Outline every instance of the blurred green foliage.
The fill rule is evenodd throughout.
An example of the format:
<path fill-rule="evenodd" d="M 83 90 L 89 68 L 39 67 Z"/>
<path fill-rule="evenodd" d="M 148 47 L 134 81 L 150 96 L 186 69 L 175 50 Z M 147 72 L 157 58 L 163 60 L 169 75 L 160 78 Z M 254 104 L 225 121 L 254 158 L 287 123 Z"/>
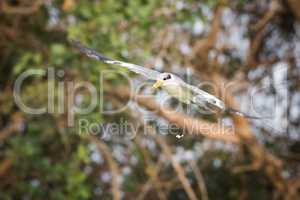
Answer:
<path fill-rule="evenodd" d="M 141 63 L 153 54 L 152 44 L 158 35 L 158 31 L 170 24 L 177 24 L 181 26 L 188 24 L 190 28 L 195 20 L 200 18 L 206 23 L 207 18 L 200 9 L 202 5 L 213 10 L 220 1 L 215 0 L 195 1 L 197 0 L 179 1 L 189 6 L 180 9 L 176 9 L 177 1 L 145 0 L 95 0 L 87 1 L 81 0 L 75 1 L 74 5 L 66 10 L 61 9 L 64 1 L 60 0 L 48 1 L 35 12 L 28 16 L 0 13 L 0 26 L 12 30 L 10 42 L 1 42 L 0 75 L 0 86 L 3 93 L 0 100 L 0 124 L 2 128 L 9 125 L 11 115 L 19 110 L 13 103 L 13 97 L 5 94 L 5 88 L 11 86 L 13 81 L 23 72 L 29 69 L 47 69 L 47 67 L 64 70 L 65 74 L 64 78 L 56 76 L 54 82 L 60 82 L 67 80 L 89 81 L 99 88 L 100 71 L 111 67 L 85 57 L 69 46 L 68 39 L 75 39 L 103 52 L 109 57 Z M 85 137 L 79 135 L 77 127 L 69 128 L 64 125 L 65 116 L 55 113 L 38 115 L 24 115 L 25 121 L 24 130 L 16 133 L 4 141 L 0 141 L 0 160 L 8 159 L 12 161 L 11 167 L 0 182 L 0 200 L 21 199 L 111 199 L 110 182 L 106 183 L 101 179 L 102 172 L 109 171 L 106 165 L 99 165 L 98 159 L 91 159 L 97 151 Z M 247 185 L 252 194 L 258 199 L 267 199 L 268 191 L 266 183 L 247 179 L 243 176 L 234 175 L 226 168 L 214 166 L 212 157 L 221 160 L 229 160 L 230 154 L 222 153 L 202 155 L 209 159 L 197 164 L 207 166 L 203 171 L 211 199 L 237 199 L 241 191 L 241 184 Z M 130 198 L 136 197 L 147 178 L 146 168 L 152 163 L 146 163 L 141 147 L 136 147 L 128 157 L 135 157 L 139 165 L 132 165 L 131 172 L 123 177 L 122 190 Z M 28 79 L 23 87 L 22 96 L 25 102 L 38 107 L 47 104 L 47 92 L 48 86 L 45 76 L 37 79 Z M 112 119 L 102 115 L 98 108 L 84 118 L 93 122 L 104 123 Z M 169 194 L 170 199 L 187 199 L 180 185 L 176 183 Z M 114 85 L 125 82 L 114 74 L 106 78 L 109 84 Z M 174 177 L 169 164 L 161 177 Z M 190 150 L 198 140 L 188 141 L 182 143 Z M 132 148 L 133 143 L 121 144 L 125 148 Z M 149 155 L 153 160 L 157 160 L 158 155 Z M 189 175 L 190 180 L 196 181 L 193 175 Z M 172 14 L 162 14 L 166 10 Z M 89 101 L 89 97 L 84 97 L 84 101 Z M 113 144 L 108 144 L 114 149 Z M 244 3 L 248 1 L 238 1 Z"/>

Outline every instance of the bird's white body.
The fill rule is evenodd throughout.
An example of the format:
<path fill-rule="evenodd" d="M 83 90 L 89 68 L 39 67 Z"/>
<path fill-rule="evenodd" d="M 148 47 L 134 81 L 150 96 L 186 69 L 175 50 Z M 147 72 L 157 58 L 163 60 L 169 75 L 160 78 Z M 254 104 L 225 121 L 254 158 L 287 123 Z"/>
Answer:
<path fill-rule="evenodd" d="M 169 95 L 176 98 L 180 101 L 184 103 L 189 104 L 192 102 L 192 95 L 190 91 L 186 89 L 175 83 L 171 84 L 165 85 L 162 86 L 162 89 L 166 91 Z"/>
<path fill-rule="evenodd" d="M 214 113 L 217 111 L 223 111 L 225 110 L 225 106 L 223 102 L 216 97 L 194 86 L 188 84 L 182 80 L 182 79 L 175 75 L 170 73 L 162 73 L 158 75 L 156 79 L 158 81 L 154 85 L 155 88 L 161 87 L 164 90 L 170 95 L 176 98 L 180 101 L 187 104 L 191 104 L 192 103 L 198 106 L 204 110 L 209 112 L 210 113 Z"/>

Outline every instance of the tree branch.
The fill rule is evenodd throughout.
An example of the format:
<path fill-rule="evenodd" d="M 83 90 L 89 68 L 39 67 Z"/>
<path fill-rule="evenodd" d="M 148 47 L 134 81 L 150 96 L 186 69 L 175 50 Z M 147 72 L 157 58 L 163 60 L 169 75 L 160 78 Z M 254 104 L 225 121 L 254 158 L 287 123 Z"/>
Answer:
<path fill-rule="evenodd" d="M 187 131 L 188 134 L 195 135 L 200 135 L 206 137 L 210 139 L 214 139 L 221 140 L 225 142 L 235 143 L 239 143 L 239 139 L 235 136 L 235 132 L 231 127 L 227 127 L 220 124 L 214 123 L 199 119 L 195 119 L 191 117 L 181 113 L 175 112 L 174 110 L 160 106 L 154 100 L 149 97 L 142 96 L 136 95 L 138 96 L 134 96 L 134 100 L 139 104 L 163 118 L 171 123 L 175 124 L 179 127 Z M 113 90 L 113 95 L 125 102 L 129 100 L 131 95 L 127 87 L 118 87 Z"/>

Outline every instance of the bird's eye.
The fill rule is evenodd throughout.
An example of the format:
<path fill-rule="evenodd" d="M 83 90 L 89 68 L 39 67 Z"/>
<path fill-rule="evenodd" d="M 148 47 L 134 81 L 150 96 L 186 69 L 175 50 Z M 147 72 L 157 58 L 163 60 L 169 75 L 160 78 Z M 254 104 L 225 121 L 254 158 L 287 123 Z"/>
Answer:
<path fill-rule="evenodd" d="M 162 79 L 165 80 L 171 79 L 171 75 L 169 73 L 167 76 Z"/>

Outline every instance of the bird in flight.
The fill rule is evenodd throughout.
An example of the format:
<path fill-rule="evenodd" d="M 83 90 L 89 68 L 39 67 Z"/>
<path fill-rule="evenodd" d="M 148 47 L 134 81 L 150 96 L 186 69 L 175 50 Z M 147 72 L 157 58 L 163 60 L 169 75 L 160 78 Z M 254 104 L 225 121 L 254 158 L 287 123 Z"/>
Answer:
<path fill-rule="evenodd" d="M 151 80 L 156 81 L 152 88 L 156 89 L 161 88 L 166 91 L 170 95 L 176 98 L 180 101 L 186 104 L 193 104 L 206 111 L 213 113 L 227 113 L 237 115 L 243 117 L 255 119 L 259 119 L 259 117 L 250 116 L 244 113 L 231 108 L 226 107 L 223 101 L 216 97 L 196 87 L 185 82 L 180 78 L 174 74 L 165 72 L 161 73 L 157 71 L 134 64 L 116 60 L 110 59 L 101 54 L 95 50 L 85 46 L 78 41 L 71 40 L 71 44 L 76 48 L 82 53 L 89 57 L 100 61 L 107 64 L 118 65 L 126 68 L 138 74 L 142 75 Z"/>

